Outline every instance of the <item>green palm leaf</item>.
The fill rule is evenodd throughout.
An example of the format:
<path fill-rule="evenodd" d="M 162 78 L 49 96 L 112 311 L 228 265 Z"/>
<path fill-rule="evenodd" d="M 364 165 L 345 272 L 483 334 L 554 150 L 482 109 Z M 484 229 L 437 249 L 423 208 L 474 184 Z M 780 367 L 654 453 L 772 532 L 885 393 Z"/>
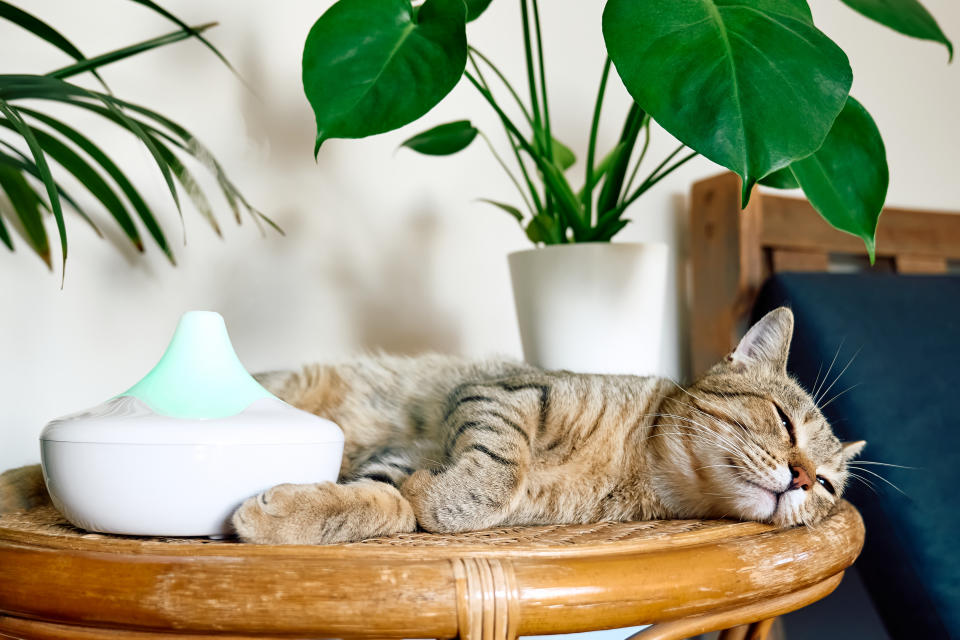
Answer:
<path fill-rule="evenodd" d="M 30 246 L 43 260 L 48 268 L 52 268 L 51 255 L 46 232 L 43 223 L 41 211 L 43 203 L 24 178 L 21 172 L 12 166 L 3 162 L 0 157 L 0 187 L 7 196 L 17 217 L 23 229 L 25 239 Z M 0 218 L 0 238 L 8 248 L 13 249 L 12 241 Z"/>
<path fill-rule="evenodd" d="M 119 198 L 104 180 L 98 172 L 69 147 L 57 138 L 42 130 L 30 127 L 33 134 L 46 154 L 71 173 L 106 209 L 119 225 L 133 245 L 142 253 L 144 246 L 132 218 Z M 0 125 L 13 130 L 13 127 L 9 122 L 0 120 Z"/>
<path fill-rule="evenodd" d="M 90 58 L 84 59 L 70 65 L 57 69 L 45 74 L 49 76 L 62 79 L 90 71 L 153 49 L 193 37 L 195 33 L 200 33 L 219 24 L 215 22 L 205 24 L 190 28 L 191 30 L 179 30 Z"/>
<path fill-rule="evenodd" d="M 0 98 L 0 111 L 11 123 L 27 144 L 32 154 L 36 165 L 47 192 L 53 214 L 55 218 L 60 238 L 62 257 L 62 268 L 65 269 L 67 254 L 67 242 L 65 225 L 59 193 L 53 179 L 42 148 L 31 130 L 12 106 L 4 100 Z"/>
<path fill-rule="evenodd" d="M 42 176 L 34 161 L 15 147 L 0 139 L 0 145 L 8 149 L 14 156 L 0 153 L 0 163 L 15 167 L 23 173 L 28 174 L 38 182 L 43 183 Z M 91 228 L 98 237 L 103 238 L 103 234 L 94 221 L 80 204 L 71 197 L 69 193 L 60 184 L 55 181 L 55 185 L 61 201 L 65 202 L 71 206 L 77 213 Z M 49 207 L 43 202 L 44 208 L 49 211 Z"/>
<path fill-rule="evenodd" d="M 110 158 L 91 141 L 75 130 L 63 123 L 42 113 L 21 107 L 20 112 L 52 128 L 71 141 L 86 153 L 103 168 L 119 187 L 131 204 L 142 222 L 151 236 L 172 264 L 176 264 L 173 254 L 160 226 L 153 214 L 131 182 Z"/>
<path fill-rule="evenodd" d="M 136 137 L 149 150 L 183 221 L 178 184 L 184 189 L 197 209 L 218 234 L 222 233 L 213 209 L 194 176 L 177 154 L 181 151 L 196 160 L 213 174 L 238 223 L 242 222 L 241 207 L 245 208 L 262 231 L 261 221 L 282 232 L 276 224 L 252 206 L 230 180 L 218 161 L 189 131 L 167 118 L 147 108 L 118 99 L 109 92 L 93 91 L 64 80 L 88 71 L 96 75 L 99 68 L 178 41 L 196 37 L 235 74 L 239 75 L 222 53 L 201 34 L 216 23 L 191 26 L 152 0 L 132 0 L 176 24 L 180 29 L 89 58 L 50 25 L 5 1 L 0 0 L 0 20 L 8 20 L 71 56 L 75 62 L 42 75 L 14 74 L 0 75 L 0 126 L 13 132 L 26 143 L 29 154 L 1 139 L 0 163 L 4 177 L 1 187 L 13 206 L 12 211 L 30 246 L 49 262 L 50 251 L 43 222 L 43 209 L 49 208 L 56 220 L 65 268 L 67 253 L 67 240 L 62 203 L 68 203 L 100 235 L 92 219 L 57 181 L 49 165 L 51 160 L 78 179 L 119 226 L 138 251 L 144 248 L 135 218 L 139 219 L 172 264 L 175 259 L 160 224 L 129 178 L 99 145 L 66 123 L 37 110 L 22 107 L 14 101 L 30 99 L 47 100 L 95 112 Z M 0 241 L 12 250 L 13 240 L 4 221 L 0 219 Z M 50 207 L 37 190 L 37 184 L 42 184 Z"/>
<path fill-rule="evenodd" d="M 30 32 L 79 61 L 83 61 L 87 59 L 82 52 L 65 37 L 49 25 L 36 17 L 4 1 L 0 0 L 0 18 L 5 19 Z M 105 89 L 109 90 L 106 84 L 96 71 L 91 71 Z"/>

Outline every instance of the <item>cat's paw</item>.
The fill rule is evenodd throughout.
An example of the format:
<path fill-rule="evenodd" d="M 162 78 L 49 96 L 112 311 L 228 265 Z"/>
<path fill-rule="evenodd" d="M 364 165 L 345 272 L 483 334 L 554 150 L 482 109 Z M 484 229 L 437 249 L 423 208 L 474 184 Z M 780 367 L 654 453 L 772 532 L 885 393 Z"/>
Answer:
<path fill-rule="evenodd" d="M 448 470 L 437 475 L 425 470 L 418 470 L 405 481 L 400 491 L 410 504 L 420 526 L 427 531 L 438 533 L 453 533 L 480 529 L 494 526 L 500 521 L 503 504 L 497 499 L 491 487 L 481 488 L 476 482 Z"/>
<path fill-rule="evenodd" d="M 346 485 L 325 482 L 320 484 L 301 485 L 287 484 L 279 485 L 245 501 L 233 515 L 233 524 L 242 541 L 260 544 L 334 544 L 405 531 L 412 531 L 416 525 L 411 508 L 393 488 L 381 483 L 366 482 Z"/>

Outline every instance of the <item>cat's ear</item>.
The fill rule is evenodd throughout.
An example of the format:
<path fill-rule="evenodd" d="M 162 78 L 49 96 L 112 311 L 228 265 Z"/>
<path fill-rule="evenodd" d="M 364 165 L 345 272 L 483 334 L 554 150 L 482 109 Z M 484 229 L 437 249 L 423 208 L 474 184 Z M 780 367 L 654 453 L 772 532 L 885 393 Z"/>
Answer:
<path fill-rule="evenodd" d="M 857 440 L 859 441 L 845 442 L 842 443 L 842 457 L 844 461 L 848 461 L 854 458 L 860 454 L 867 443 L 865 440 Z"/>
<path fill-rule="evenodd" d="M 785 371 L 794 327 L 794 315 L 788 307 L 780 307 L 768 313 L 749 329 L 736 348 L 728 357 L 729 362 L 747 365 L 762 365 Z"/>

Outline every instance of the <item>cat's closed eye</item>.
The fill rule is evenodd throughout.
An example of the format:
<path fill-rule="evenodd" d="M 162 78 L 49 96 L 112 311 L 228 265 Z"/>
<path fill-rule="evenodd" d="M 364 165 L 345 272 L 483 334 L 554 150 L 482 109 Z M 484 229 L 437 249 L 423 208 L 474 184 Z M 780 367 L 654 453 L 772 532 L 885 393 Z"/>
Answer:
<path fill-rule="evenodd" d="M 774 404 L 779 419 L 782 425 L 785 429 L 789 438 L 791 445 L 796 445 L 796 438 L 794 426 L 790 419 L 776 403 Z"/>

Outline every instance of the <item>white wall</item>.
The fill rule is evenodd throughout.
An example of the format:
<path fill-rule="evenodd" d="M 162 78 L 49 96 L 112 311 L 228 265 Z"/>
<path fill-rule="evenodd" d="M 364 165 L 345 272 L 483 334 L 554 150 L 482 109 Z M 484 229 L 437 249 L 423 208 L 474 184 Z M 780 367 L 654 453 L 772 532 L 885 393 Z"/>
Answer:
<path fill-rule="evenodd" d="M 314 122 L 299 85 L 299 56 L 306 31 L 330 1 L 266 3 L 253 0 L 168 1 L 166 5 L 195 24 L 214 19 L 222 22 L 210 35 L 259 93 L 254 97 L 196 43 L 185 43 L 107 68 L 104 73 L 116 93 L 156 108 L 194 130 L 217 154 L 249 198 L 285 228 L 288 237 L 260 236 L 248 220 L 239 228 L 229 221 L 226 206 L 211 187 L 210 195 L 220 211 L 225 238 L 220 241 L 188 205 L 185 215 L 188 246 L 179 245 L 180 229 L 175 212 L 145 151 L 94 119 L 75 117 L 121 156 L 163 218 L 161 223 L 177 245 L 178 268 L 171 268 L 152 245 L 144 259 L 99 240 L 76 218 L 69 219 L 70 253 L 65 289 L 21 243 L 17 254 L 0 249 L 0 469 L 37 460 L 36 437 L 47 419 L 97 403 L 134 383 L 158 358 L 181 311 L 199 307 L 224 313 L 240 356 L 250 370 L 291 366 L 307 361 L 343 357 L 374 346 L 409 352 L 431 348 L 473 354 L 520 354 L 504 254 L 528 246 L 521 232 L 506 215 L 473 201 L 479 196 L 515 202 L 512 187 L 480 144 L 446 161 L 393 150 L 405 137 L 436 123 L 468 116 L 497 140 L 496 123 L 470 87 L 464 84 L 424 119 L 402 131 L 365 140 L 327 142 L 317 164 L 311 156 Z M 874 115 L 885 137 L 891 165 L 890 204 L 960 209 L 955 153 L 959 147 L 960 65 L 947 66 L 943 47 L 911 40 L 863 20 L 836 0 L 814 0 L 817 21 L 850 55 L 856 78 L 853 92 Z M 603 57 L 599 2 L 552 0 L 543 4 L 552 107 L 557 135 L 583 158 L 589 118 Z M 684 200 L 692 182 L 719 170 L 699 158 L 662 183 L 631 210 L 634 220 L 620 240 L 668 240 L 677 255 L 664 355 L 670 373 L 684 374 L 686 327 L 683 310 Z M 21 4 L 61 28 L 89 55 L 171 30 L 165 23 L 135 4 L 111 0 L 77 2 L 33 0 Z M 522 76 L 516 2 L 496 0 L 486 16 L 470 27 L 471 39 L 520 83 Z M 63 56 L 0 23 L 0 72 L 44 71 L 66 62 Z M 627 101 L 618 85 L 607 107 L 601 133 L 602 147 L 616 138 Z M 951 36 L 960 40 L 960 5 L 949 0 L 926 1 Z M 663 132 L 656 136 L 651 157 L 661 157 L 675 145 Z"/>

